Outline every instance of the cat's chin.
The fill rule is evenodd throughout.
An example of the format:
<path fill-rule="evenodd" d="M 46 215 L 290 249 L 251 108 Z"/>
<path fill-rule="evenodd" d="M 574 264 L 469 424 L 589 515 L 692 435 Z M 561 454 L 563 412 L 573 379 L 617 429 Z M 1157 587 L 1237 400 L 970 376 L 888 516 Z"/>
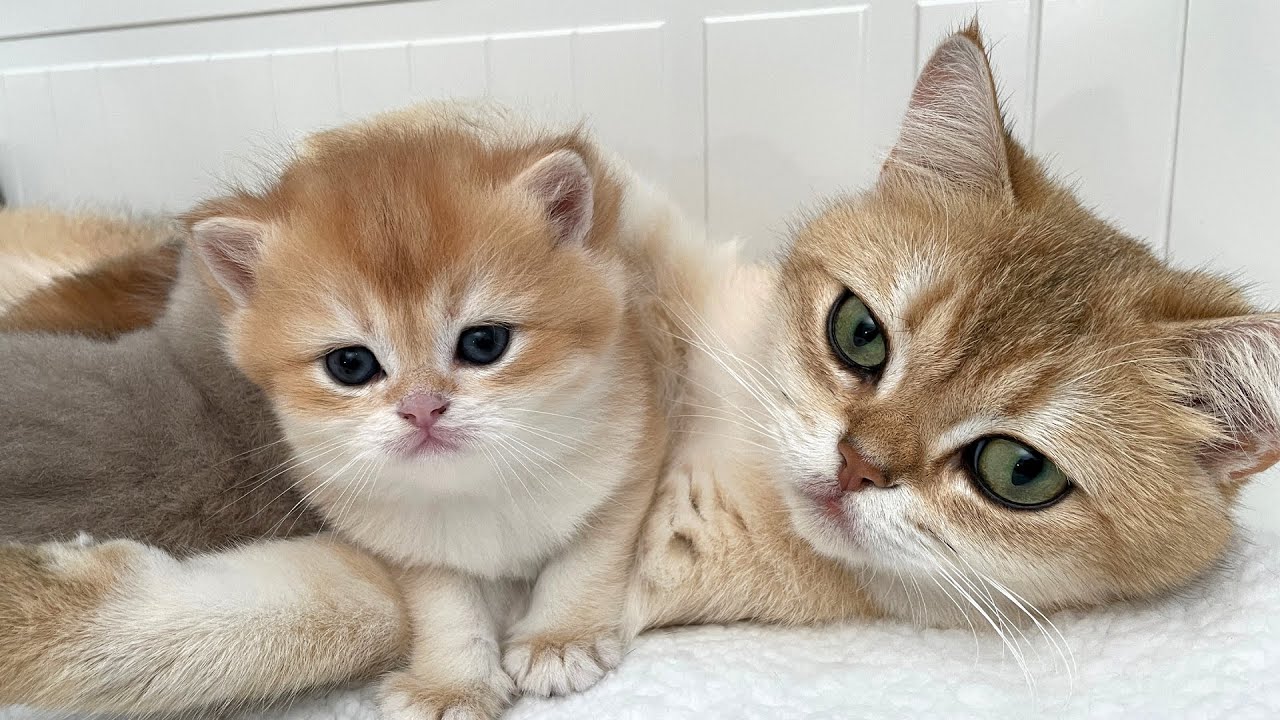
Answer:
<path fill-rule="evenodd" d="M 810 482 L 797 482 L 788 486 L 784 492 L 794 528 L 799 536 L 805 540 L 820 554 L 854 568 L 864 568 L 875 563 L 872 550 L 860 537 L 860 525 L 856 514 L 848 505 L 843 494 L 837 486 Z"/>

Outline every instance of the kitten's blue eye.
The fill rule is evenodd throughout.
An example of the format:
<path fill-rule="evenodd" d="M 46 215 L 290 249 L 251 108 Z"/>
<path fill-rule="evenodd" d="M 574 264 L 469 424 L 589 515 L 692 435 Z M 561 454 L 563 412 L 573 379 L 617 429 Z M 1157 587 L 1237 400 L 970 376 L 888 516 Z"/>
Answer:
<path fill-rule="evenodd" d="M 1070 480 L 1053 462 L 1037 451 L 1019 442 L 1002 437 L 980 439 L 971 448 L 968 454 L 969 465 L 979 485 L 989 496 L 1007 506 L 1022 509 L 1036 509 L 1048 506 L 1063 497 L 1071 487 Z"/>
<path fill-rule="evenodd" d="M 508 346 L 511 332 L 508 327 L 501 325 L 483 325 L 465 328 L 460 334 L 456 351 L 457 358 L 464 363 L 475 365 L 486 365 L 496 362 L 505 352 Z"/>
<path fill-rule="evenodd" d="M 863 302 L 851 292 L 847 291 L 834 303 L 828 318 L 828 341 L 839 359 L 854 368 L 869 373 L 879 372 L 887 360 L 888 348 L 886 339 L 875 317 Z"/>
<path fill-rule="evenodd" d="M 352 386 L 364 385 L 380 375 L 382 371 L 380 364 L 371 350 L 362 346 L 349 346 L 332 351 L 325 356 L 325 367 L 332 378 L 342 384 Z"/>

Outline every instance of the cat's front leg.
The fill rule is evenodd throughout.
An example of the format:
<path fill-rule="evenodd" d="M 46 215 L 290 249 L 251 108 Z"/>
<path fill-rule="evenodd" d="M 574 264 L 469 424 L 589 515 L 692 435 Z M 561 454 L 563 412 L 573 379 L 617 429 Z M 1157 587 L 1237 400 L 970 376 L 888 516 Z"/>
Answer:
<path fill-rule="evenodd" d="M 260 543 L 180 560 L 161 550 L 130 541 L 55 543 L 40 545 L 0 544 L 0 705 L 21 704 L 61 711 L 86 711 L 114 714 L 199 712 L 205 708 L 273 698 L 312 687 L 372 675 L 402 658 L 408 626 L 398 591 L 381 561 L 326 535 Z"/>
<path fill-rule="evenodd" d="M 380 704 L 386 720 L 486 720 L 498 717 L 510 703 L 515 689 L 511 679 L 501 666 L 495 595 L 499 592 L 484 581 L 445 568 L 414 568 L 405 573 L 402 582 L 414 629 L 409 666 L 386 677 L 380 689 Z"/>

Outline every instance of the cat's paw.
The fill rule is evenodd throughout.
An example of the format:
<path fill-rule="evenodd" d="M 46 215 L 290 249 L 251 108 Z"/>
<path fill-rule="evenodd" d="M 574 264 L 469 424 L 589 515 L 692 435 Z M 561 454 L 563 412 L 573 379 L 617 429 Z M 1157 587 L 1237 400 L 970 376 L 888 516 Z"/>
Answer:
<path fill-rule="evenodd" d="M 83 534 L 73 541 L 44 543 L 37 545 L 9 543 L 0 545 L 0 578 L 4 578 L 4 597 L 24 596 L 29 599 L 50 600 L 61 594 L 73 593 L 91 588 L 102 589 L 142 567 L 172 561 L 163 551 L 130 540 L 117 540 L 98 544 Z"/>
<path fill-rule="evenodd" d="M 511 702 L 515 689 L 509 676 L 495 662 L 495 667 L 483 676 L 469 679 L 446 679 L 438 677 L 423 677 L 411 671 L 398 671 L 387 676 L 380 687 L 378 703 L 384 720 L 495 720 Z"/>
<path fill-rule="evenodd" d="M 86 538 L 75 542 L 36 545 L 0 544 L 0 705 L 29 701 L 56 688 L 56 678 L 66 670 L 66 658 L 74 656 L 92 643 L 92 632 L 85 624 L 124 582 L 142 567 L 169 557 L 161 552 L 137 543 L 118 541 L 96 545 Z"/>
<path fill-rule="evenodd" d="M 620 633 L 615 630 L 591 633 L 562 630 L 529 636 L 517 636 L 507 643 L 503 656 L 503 665 L 522 693 L 542 696 L 563 695 L 582 691 L 592 686 L 621 661 L 623 648 Z"/>

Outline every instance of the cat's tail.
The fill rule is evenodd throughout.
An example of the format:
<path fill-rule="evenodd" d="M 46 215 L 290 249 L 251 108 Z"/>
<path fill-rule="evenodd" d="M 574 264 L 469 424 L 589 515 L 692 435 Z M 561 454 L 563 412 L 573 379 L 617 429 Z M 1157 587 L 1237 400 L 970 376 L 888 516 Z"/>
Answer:
<path fill-rule="evenodd" d="M 124 540 L 102 544 L 72 543 L 37 546 L 0 545 L 0 705 L 18 704 L 64 712 L 79 711 L 116 714 L 184 713 L 266 700 L 312 688 L 370 676 L 400 661 L 407 646 L 409 628 L 399 592 L 383 564 L 327 535 L 265 543 L 179 560 L 155 549 Z"/>

